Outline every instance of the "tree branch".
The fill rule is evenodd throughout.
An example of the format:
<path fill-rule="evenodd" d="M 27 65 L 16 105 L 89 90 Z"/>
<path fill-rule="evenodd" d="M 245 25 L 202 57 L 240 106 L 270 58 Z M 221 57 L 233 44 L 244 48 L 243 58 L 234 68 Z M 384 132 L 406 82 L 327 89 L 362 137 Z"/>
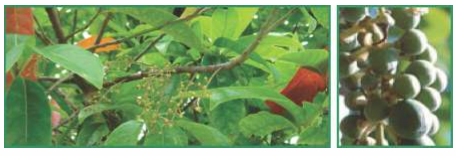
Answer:
<path fill-rule="evenodd" d="M 71 33 L 65 37 L 65 40 L 68 40 L 78 33 L 80 33 L 82 31 L 86 30 L 89 26 L 93 24 L 94 21 L 98 18 L 101 13 L 101 9 L 99 9 L 95 15 L 87 22 L 87 24 L 82 27 L 77 29 L 78 30 L 75 30 Z"/>
<path fill-rule="evenodd" d="M 161 73 L 172 73 L 176 74 L 183 73 L 191 73 L 210 72 L 214 72 L 218 70 L 224 70 L 231 69 L 247 60 L 249 55 L 253 52 L 260 43 L 263 38 L 273 29 L 279 24 L 286 20 L 294 11 L 296 9 L 293 9 L 281 18 L 273 23 L 268 22 L 260 29 L 258 34 L 254 41 L 245 49 L 241 55 L 227 62 L 222 63 L 213 65 L 203 66 L 185 66 L 175 67 L 174 69 L 164 70 L 152 70 L 148 72 L 139 72 L 135 74 L 123 77 L 120 77 L 110 82 L 104 83 L 103 87 L 110 87 L 115 84 L 121 82 L 127 82 L 137 80 L 146 77 L 158 75 Z"/>
<path fill-rule="evenodd" d="M 46 11 L 50 20 L 56 36 L 58 40 L 58 43 L 64 43 L 66 42 L 63 30 L 61 25 L 56 11 L 52 8 L 45 8 Z"/>
<path fill-rule="evenodd" d="M 112 14 L 110 12 L 106 17 L 104 21 L 103 22 L 97 37 L 95 41 L 94 45 L 98 45 L 101 41 L 104 35 L 105 30 L 111 18 Z M 93 51 L 95 50 L 94 48 Z"/>
<path fill-rule="evenodd" d="M 53 44 L 52 42 L 47 36 L 43 28 L 40 23 L 36 17 L 37 16 L 33 16 L 33 18 L 38 30 L 36 31 L 35 32 L 36 36 L 41 40 L 42 40 L 44 44 L 49 45 Z"/>

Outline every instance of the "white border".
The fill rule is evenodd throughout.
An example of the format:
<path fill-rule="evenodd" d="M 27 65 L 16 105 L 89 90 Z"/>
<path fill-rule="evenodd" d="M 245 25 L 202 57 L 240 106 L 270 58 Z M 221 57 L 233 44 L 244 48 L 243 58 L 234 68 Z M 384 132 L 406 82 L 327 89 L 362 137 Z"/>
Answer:
<path fill-rule="evenodd" d="M 112 148 L 63 148 L 41 149 L 2 149 L 1 155 L 32 155 L 36 156 L 63 155 L 67 156 L 94 155 L 107 155 L 109 156 L 120 155 L 124 156 L 129 155 L 209 155 L 230 155 L 228 156 L 239 155 L 259 156 L 268 155 L 276 156 L 297 155 L 309 156 L 332 155 L 338 156 L 345 155 L 364 155 L 368 156 L 407 155 L 414 156 L 423 155 L 427 156 L 436 155 L 451 155 L 451 153 L 456 153 L 454 149 L 450 148 L 367 148 L 337 148 L 336 112 L 337 108 L 336 91 L 337 87 L 336 80 L 337 69 L 335 52 L 337 51 L 335 44 L 337 43 L 336 35 L 337 29 L 337 13 L 336 15 L 337 5 L 453 5 L 455 1 L 434 0 L 420 1 L 378 0 L 373 0 L 369 1 L 365 0 L 340 0 L 336 1 L 324 0 L 311 1 L 305 0 L 278 0 L 274 1 L 236 0 L 223 1 L 207 0 L 172 0 L 160 1 L 156 0 L 152 1 L 137 0 L 115 1 L 106 1 L 80 0 L 74 1 L 52 0 L 41 0 L 37 1 L 27 0 L 17 0 L 13 1 L 1 1 L 7 5 L 88 5 L 86 4 L 95 5 L 260 5 L 331 5 L 331 52 L 331 82 L 331 148 L 228 148 L 182 148 L 178 149 L 166 148 L 162 149 L 136 148 L 122 148 L 118 149 Z M 2 37 L 0 43 L 3 50 L 4 37 Z M 1 60 L 2 69 L 3 71 L 4 58 L 3 54 Z M 1 29 L 4 30 L 4 20 L 2 20 Z M 4 6 L 0 14 L 4 17 Z M 0 120 L 3 126 L 3 114 Z M 0 135 L 0 139 L 3 140 L 3 135 Z M 1 81 L 3 82 L 5 78 L 1 77 Z M 4 88 L 4 84 L 2 83 L 0 87 Z M 454 23 L 453 25 L 453 37 L 454 35 Z M 4 93 L 1 95 L 4 100 Z M 0 111 L 3 113 L 3 106 Z M 452 20 L 455 21 L 455 15 Z M 2 127 L 1 132 L 4 134 Z"/>

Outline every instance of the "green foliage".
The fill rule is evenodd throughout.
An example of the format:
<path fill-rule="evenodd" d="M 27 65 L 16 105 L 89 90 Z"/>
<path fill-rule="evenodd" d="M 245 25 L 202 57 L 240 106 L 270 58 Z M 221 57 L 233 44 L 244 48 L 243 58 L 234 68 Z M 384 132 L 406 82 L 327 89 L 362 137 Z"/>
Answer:
<path fill-rule="evenodd" d="M 230 143 L 227 137 L 215 128 L 202 124 L 189 121 L 181 120 L 180 120 L 176 122 L 177 126 L 178 126 L 185 130 L 190 134 L 197 139 L 198 142 L 202 145 L 222 146 L 226 146 L 230 145 Z"/>
<path fill-rule="evenodd" d="M 38 84 L 29 80 L 25 80 L 20 78 L 17 78 L 10 87 L 11 87 L 6 97 L 6 106 L 7 110 L 5 113 L 5 125 L 6 129 L 5 136 L 5 146 L 19 145 L 22 146 L 51 145 L 51 112 L 47 98 L 46 98 L 44 89 Z"/>
<path fill-rule="evenodd" d="M 294 145 L 315 146 L 328 145 L 326 119 L 327 93 L 322 92 L 311 101 L 306 101 L 302 107 L 279 92 L 286 87 L 299 68 L 315 68 L 318 74 L 327 74 L 329 35 L 329 7 L 204 7 L 111 7 L 103 8 L 62 6 L 54 9 L 61 27 L 57 28 L 51 22 L 45 9 L 38 7 L 32 9 L 36 21 L 40 26 L 34 24 L 35 32 L 41 36 L 6 35 L 5 49 L 6 69 L 9 75 L 5 89 L 7 93 L 5 108 L 5 145 L 10 146 L 80 146 L 84 147 L 101 146 L 180 147 L 193 146 L 255 146 Z M 119 43 L 103 47 L 111 50 L 102 51 L 83 49 L 94 45 L 81 45 L 80 41 L 97 38 L 103 30 L 101 44 L 106 44 L 103 39 L 109 38 Z M 284 108 L 284 114 L 272 114 L 266 103 L 267 99 Z M 32 54 L 37 54 L 36 69 L 24 69 Z M 34 81 L 21 79 L 25 70 L 38 78 Z M 60 43 L 55 29 L 63 30 L 66 42 Z M 262 34 L 266 27 L 272 28 L 266 34 Z M 61 119 L 50 118 L 57 113 Z M 227 67 L 233 61 L 237 61 L 233 66 Z M 290 141 L 298 136 L 300 141 Z M 180 9 L 184 9 L 183 14 L 178 14 Z M 203 9 L 200 13 L 194 12 Z"/>
<path fill-rule="evenodd" d="M 110 146 L 132 146 L 137 145 L 139 134 L 140 134 L 143 127 L 143 123 L 142 122 L 134 121 L 129 121 L 122 124 L 109 134 L 105 143 L 105 145 Z"/>
<path fill-rule="evenodd" d="M 35 49 L 35 51 L 50 60 L 77 74 L 85 79 L 93 85 L 98 88 L 102 88 L 103 82 L 104 71 L 103 70 L 103 66 L 100 61 L 100 60 L 88 51 L 82 48 L 72 45 L 54 45 L 50 46 L 40 49 Z"/>
<path fill-rule="evenodd" d="M 263 137 L 267 135 L 280 130 L 289 129 L 296 129 L 296 128 L 290 121 L 283 117 L 282 116 L 274 115 L 268 112 L 258 112 L 260 113 L 253 114 L 248 116 L 244 118 L 239 122 L 240 130 L 245 137 L 254 136 L 258 136 Z"/>

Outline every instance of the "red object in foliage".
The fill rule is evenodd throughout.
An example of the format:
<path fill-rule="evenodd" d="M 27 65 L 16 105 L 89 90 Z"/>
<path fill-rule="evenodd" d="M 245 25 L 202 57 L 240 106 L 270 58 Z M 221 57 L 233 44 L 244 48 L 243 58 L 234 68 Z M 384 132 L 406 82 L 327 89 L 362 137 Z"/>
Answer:
<path fill-rule="evenodd" d="M 36 81 L 37 77 L 36 76 L 37 65 L 38 57 L 37 55 L 33 54 L 21 73 L 21 77 L 32 80 L 32 81 Z"/>
<path fill-rule="evenodd" d="M 34 35 L 33 18 L 32 10 L 31 8 L 27 8 L 17 7 L 18 8 L 10 7 L 6 7 L 6 33 L 18 34 L 29 35 Z"/>
<path fill-rule="evenodd" d="M 317 93 L 326 89 L 326 76 L 323 76 L 316 72 L 303 67 L 298 70 L 294 76 L 285 88 L 280 92 L 285 96 L 298 105 L 301 106 L 304 101 L 309 101 L 307 102 L 313 101 L 313 99 L 317 94 Z M 265 102 L 270 109 L 272 113 L 279 114 L 283 113 L 284 109 L 276 103 L 269 100 Z"/>

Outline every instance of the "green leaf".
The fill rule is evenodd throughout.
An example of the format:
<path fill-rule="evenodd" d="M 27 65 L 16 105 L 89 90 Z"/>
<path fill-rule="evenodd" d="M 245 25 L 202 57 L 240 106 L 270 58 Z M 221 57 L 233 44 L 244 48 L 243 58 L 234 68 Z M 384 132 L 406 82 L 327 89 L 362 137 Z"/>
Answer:
<path fill-rule="evenodd" d="M 314 126 L 306 128 L 299 136 L 298 144 L 309 145 L 328 145 L 330 141 L 329 134 L 329 125 L 327 121 L 327 119 L 323 119 L 323 120 L 321 123 L 317 124 Z"/>
<path fill-rule="evenodd" d="M 279 57 L 279 60 L 281 60 L 290 62 L 295 63 L 301 66 L 312 67 L 317 68 L 318 70 L 318 66 L 322 64 L 324 61 L 328 60 L 329 54 L 326 50 L 320 49 L 307 49 L 301 52 L 295 52 L 287 53 Z"/>
<path fill-rule="evenodd" d="M 174 127 L 170 127 L 166 126 L 159 132 L 155 132 L 149 131 L 145 139 L 145 141 L 144 145 L 149 146 L 183 146 L 188 145 L 188 139 L 187 135 L 183 130 L 178 127 L 172 126 Z"/>
<path fill-rule="evenodd" d="M 245 116 L 247 112 L 245 107 L 244 105 L 244 101 L 240 100 L 234 100 L 236 101 L 231 101 L 221 104 L 213 110 L 210 112 L 210 116 L 209 118 L 210 122 L 210 126 L 217 128 L 219 130 L 226 135 L 230 137 L 234 136 L 235 134 L 239 132 L 239 128 L 238 124 L 241 119 Z"/>
<path fill-rule="evenodd" d="M 319 24 L 323 26 L 324 28 L 329 29 L 329 11 L 329 7 L 311 7 L 310 9 L 313 14 L 319 23 Z"/>
<path fill-rule="evenodd" d="M 315 18 L 313 17 L 309 14 L 308 9 L 304 8 L 301 8 L 301 11 L 303 15 L 302 20 L 302 22 L 309 25 L 308 31 L 306 32 L 311 33 L 317 28 L 318 23 L 317 20 L 313 19 Z"/>
<path fill-rule="evenodd" d="M 274 90 L 270 88 L 262 87 L 225 87 L 223 88 L 209 89 L 210 94 L 211 106 L 210 105 L 211 110 L 215 109 L 219 104 L 229 101 L 239 99 L 253 99 L 270 100 L 274 101 L 281 106 L 291 114 L 295 121 L 298 125 L 304 118 L 303 110 L 298 106 L 290 100 L 281 94 Z"/>
<path fill-rule="evenodd" d="M 7 34 L 6 34 L 5 53 L 6 51 L 5 69 L 6 72 L 10 70 L 13 65 L 17 62 L 22 55 L 24 50 L 25 49 L 27 44 L 31 37 L 28 35 Z"/>
<path fill-rule="evenodd" d="M 314 98 L 313 102 L 304 102 L 303 107 L 302 105 L 304 112 L 305 110 L 305 118 L 303 122 L 305 125 L 303 126 L 308 126 L 314 124 L 317 120 L 323 114 L 323 110 L 328 104 L 328 99 L 326 94 L 322 92 L 319 92 Z"/>
<path fill-rule="evenodd" d="M 76 139 L 76 145 L 81 146 L 90 146 L 95 145 L 101 141 L 103 137 L 107 136 L 109 133 L 110 132 L 109 129 L 105 123 L 96 123 L 86 122 L 80 127 L 82 127 L 80 131 L 79 130 L 78 135 Z"/>
<path fill-rule="evenodd" d="M 257 12 L 259 8 L 257 7 L 235 7 L 233 8 L 228 8 L 236 11 L 238 16 L 237 20 L 236 27 L 235 31 L 233 33 L 233 37 L 238 38 L 245 30 L 251 22 L 252 21 L 254 16 Z"/>
<path fill-rule="evenodd" d="M 276 60 L 277 58 L 293 49 L 303 50 L 303 47 L 299 41 L 291 37 L 287 36 L 269 35 L 262 39 L 260 43 L 255 50 L 255 54 L 256 53 L 262 57 L 262 58 L 272 60 Z M 257 35 L 248 35 L 250 36 L 245 36 L 240 38 L 236 41 L 239 45 L 243 45 L 240 47 L 246 47 L 255 40 L 256 36 Z"/>
<path fill-rule="evenodd" d="M 73 45 L 67 45 L 63 44 L 61 45 L 54 45 L 46 47 L 42 49 L 35 49 L 35 51 L 43 56 L 56 63 L 61 65 L 65 68 L 77 74 L 99 89 L 101 89 L 103 84 L 103 79 L 104 73 L 103 66 L 99 59 L 95 55 L 88 51 L 80 47 Z"/>
<path fill-rule="evenodd" d="M 220 37 L 231 38 L 235 38 L 234 33 L 236 30 L 236 26 L 238 19 L 238 15 L 236 11 L 232 9 L 226 9 L 218 8 L 220 9 L 216 9 L 212 15 L 212 39 L 214 40 Z"/>
<path fill-rule="evenodd" d="M 63 97 L 57 93 L 57 91 L 53 90 L 50 94 L 52 97 L 62 110 L 63 110 L 69 115 L 70 115 L 74 112 L 73 111 L 69 106 L 67 102 L 65 101 L 64 97 Z"/>
<path fill-rule="evenodd" d="M 185 130 L 196 138 L 202 145 L 209 146 L 227 146 L 230 144 L 227 137 L 221 133 L 221 132 L 214 128 L 206 125 L 189 121 L 182 120 L 178 120 L 175 124 Z"/>
<path fill-rule="evenodd" d="M 38 84 L 29 80 L 25 80 L 17 77 L 13 82 L 6 97 L 5 108 L 5 145 L 10 146 L 26 145 L 43 146 L 47 146 L 51 145 L 51 111 L 48 100 L 45 94 L 45 90 Z"/>
<path fill-rule="evenodd" d="M 138 61 L 147 65 L 154 66 L 161 68 L 163 68 L 170 63 L 163 55 L 163 54 L 157 52 L 151 53 L 150 53 L 143 56 L 143 57 Z"/>
<path fill-rule="evenodd" d="M 117 105 L 110 104 L 112 105 L 104 104 L 96 104 L 94 105 L 88 106 L 84 108 L 80 111 L 78 115 L 78 119 L 79 123 L 81 123 L 88 117 L 94 114 L 100 113 L 104 111 L 117 109 L 122 110 L 126 110 L 133 109 L 140 106 L 129 104 L 115 104 Z"/>
<path fill-rule="evenodd" d="M 144 124 L 142 122 L 131 120 L 133 121 L 129 121 L 122 124 L 113 131 L 107 138 L 105 145 L 110 146 L 130 146 L 137 145 L 138 140 L 139 141 L 138 137 L 141 131 Z"/>
<path fill-rule="evenodd" d="M 281 116 L 272 114 L 268 112 L 263 111 L 255 114 L 252 114 L 242 119 L 239 123 L 240 130 L 246 137 L 253 136 L 251 135 L 262 137 L 272 133 L 273 132 L 286 129 L 296 129 L 296 127 L 287 119 Z"/>
<path fill-rule="evenodd" d="M 293 118 L 294 122 L 301 125 L 304 118 L 303 110 L 289 99 L 276 91 L 270 88 L 264 87 L 249 87 L 227 87 L 211 89 L 206 91 L 198 91 L 187 93 L 189 94 L 185 96 L 203 95 L 207 95 L 208 91 L 210 94 L 210 110 L 214 110 L 219 104 L 229 101 L 239 99 L 251 99 L 270 100 L 275 102 L 289 112 Z"/>
<path fill-rule="evenodd" d="M 154 27 L 158 27 L 163 25 L 168 22 L 176 20 L 178 18 L 171 13 L 163 9 L 155 8 L 142 9 L 134 8 L 123 8 L 121 9 L 113 9 L 113 11 L 124 13 L 129 15 L 133 17 Z M 198 50 L 204 52 L 205 50 L 200 40 L 195 39 L 197 37 L 191 28 L 184 22 L 176 23 L 175 24 L 169 25 L 161 29 L 166 33 L 174 37 L 174 39 Z"/>

